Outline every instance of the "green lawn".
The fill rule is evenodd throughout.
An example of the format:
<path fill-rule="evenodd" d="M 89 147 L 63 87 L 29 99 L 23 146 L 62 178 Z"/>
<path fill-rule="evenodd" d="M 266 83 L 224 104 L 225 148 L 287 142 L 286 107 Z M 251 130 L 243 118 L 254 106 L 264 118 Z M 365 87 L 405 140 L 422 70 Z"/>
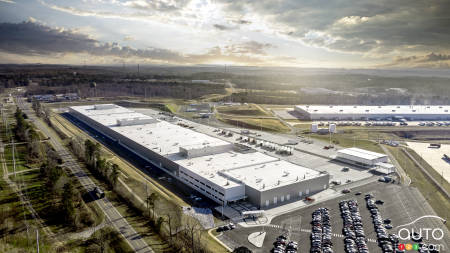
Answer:
<path fill-rule="evenodd" d="M 28 252 L 26 253 L 36 252 L 36 242 L 35 238 L 36 224 L 34 224 L 33 219 L 29 218 L 29 212 L 22 206 L 18 197 L 6 183 L 3 179 L 0 179 L 0 252 Z M 40 248 L 41 252 L 53 252 L 51 245 L 48 241 L 44 232 L 40 230 Z M 27 234 L 27 223 L 29 226 L 29 233 Z M 24 217 L 28 217 L 26 224 Z"/>
<path fill-rule="evenodd" d="M 380 153 L 384 153 L 380 146 L 376 142 L 367 140 L 365 139 L 357 139 L 361 137 L 353 137 L 352 135 L 346 134 L 332 134 L 331 141 L 336 144 L 343 147 L 355 147 L 372 151 Z M 307 136 L 324 141 L 329 142 L 330 138 L 329 134 L 323 135 L 314 134 L 310 134 Z"/>
<path fill-rule="evenodd" d="M 29 165 L 26 160 L 26 152 L 27 152 L 25 144 L 17 144 L 19 145 L 15 145 L 15 149 L 14 154 L 16 166 L 15 171 L 18 172 L 24 170 L 26 170 L 32 168 L 39 167 L 39 165 L 34 165 L 36 164 Z M 13 150 L 12 145 L 9 145 L 5 147 L 4 155 L 8 168 L 9 173 L 14 172 L 14 167 Z"/>

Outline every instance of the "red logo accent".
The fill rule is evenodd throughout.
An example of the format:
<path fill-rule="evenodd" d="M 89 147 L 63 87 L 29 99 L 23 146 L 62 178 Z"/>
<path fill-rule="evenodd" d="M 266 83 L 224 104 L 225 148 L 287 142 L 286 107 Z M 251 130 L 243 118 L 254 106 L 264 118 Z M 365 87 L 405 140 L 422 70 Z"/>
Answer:
<path fill-rule="evenodd" d="M 405 244 L 399 244 L 398 247 L 399 250 L 405 250 Z"/>

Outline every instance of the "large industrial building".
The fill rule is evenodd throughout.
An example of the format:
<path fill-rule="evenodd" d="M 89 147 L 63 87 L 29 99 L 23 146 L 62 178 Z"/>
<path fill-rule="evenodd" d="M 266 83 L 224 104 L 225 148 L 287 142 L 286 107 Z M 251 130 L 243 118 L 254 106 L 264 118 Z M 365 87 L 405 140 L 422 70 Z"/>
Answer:
<path fill-rule="evenodd" d="M 417 120 L 450 120 L 450 106 L 429 105 L 416 105 L 412 106 L 406 105 L 367 106 L 359 105 L 299 105 L 295 107 L 295 111 L 299 114 L 301 119 L 312 120 L 390 120 L 394 119 Z"/>
<path fill-rule="evenodd" d="M 239 200 L 246 200 L 260 208 L 269 208 L 303 198 L 328 188 L 330 176 L 326 173 L 320 172 L 291 163 L 259 152 L 242 151 L 233 144 L 218 138 L 194 131 L 188 128 L 161 120 L 112 104 L 80 106 L 70 107 L 69 113 L 81 121 L 89 125 L 131 151 L 150 162 L 210 199 L 222 205 Z"/>

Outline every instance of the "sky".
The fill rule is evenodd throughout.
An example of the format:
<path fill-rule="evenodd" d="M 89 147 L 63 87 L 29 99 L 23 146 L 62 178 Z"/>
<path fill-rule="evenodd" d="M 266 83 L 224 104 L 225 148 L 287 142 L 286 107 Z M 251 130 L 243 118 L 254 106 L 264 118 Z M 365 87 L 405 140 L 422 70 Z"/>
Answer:
<path fill-rule="evenodd" d="M 97 64 L 151 64 L 192 65 L 207 64 L 253 66 L 279 66 L 325 68 L 436 68 L 447 69 L 450 65 L 450 0 L 444 0 L 221 0 L 0 0 L 0 63 Z"/>

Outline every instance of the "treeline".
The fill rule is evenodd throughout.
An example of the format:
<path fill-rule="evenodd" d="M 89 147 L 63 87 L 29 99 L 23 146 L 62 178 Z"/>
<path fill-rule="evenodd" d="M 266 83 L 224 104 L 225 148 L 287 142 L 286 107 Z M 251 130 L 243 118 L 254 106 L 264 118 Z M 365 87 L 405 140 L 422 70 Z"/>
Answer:
<path fill-rule="evenodd" d="M 19 142 L 25 142 L 27 148 L 26 159 L 28 163 L 34 163 L 41 160 L 44 155 L 42 151 L 40 137 L 36 130 L 32 126 L 29 122 L 24 119 L 27 119 L 27 115 L 25 114 L 17 107 L 16 111 L 14 115 L 16 122 L 15 128 L 14 129 L 14 133 L 16 137 Z"/>
<path fill-rule="evenodd" d="M 41 217 L 44 217 L 52 223 L 67 224 L 75 229 L 79 229 L 95 224 L 95 215 L 86 205 L 82 199 L 80 191 L 75 187 L 74 183 L 65 172 L 61 165 L 63 161 L 56 151 L 46 142 L 42 142 L 39 135 L 32 125 L 26 120 L 28 116 L 18 108 L 14 115 L 16 123 L 14 130 L 15 137 L 20 141 L 25 142 L 27 147 L 27 153 L 26 158 L 29 164 L 38 164 L 40 171 L 40 177 L 43 183 L 39 187 L 43 195 L 39 198 L 47 204 L 40 213 Z"/>
<path fill-rule="evenodd" d="M 102 157 L 100 151 L 100 144 L 88 140 L 82 141 L 84 140 L 80 137 L 76 138 L 72 138 L 69 143 L 69 146 L 73 152 L 80 160 L 84 161 L 90 171 L 96 176 L 104 180 L 113 188 L 116 186 L 120 173 L 120 169 L 118 165 L 109 161 Z"/>
<path fill-rule="evenodd" d="M 195 99 L 210 94 L 225 94 L 225 86 L 222 84 L 209 84 L 195 83 L 180 81 L 155 81 L 151 82 L 131 81 L 125 81 L 112 82 L 97 82 L 95 88 L 88 83 L 78 84 L 80 85 L 62 86 L 49 87 L 47 86 L 32 86 L 28 87 L 25 95 L 28 96 L 40 94 L 52 94 L 77 93 L 83 98 L 90 97 L 113 97 L 128 96 L 148 98 L 155 97 L 166 97 L 184 99 Z"/>
<path fill-rule="evenodd" d="M 102 157 L 100 149 L 100 144 L 79 137 L 71 138 L 69 145 L 73 153 L 78 155 L 79 159 L 85 162 L 87 166 L 94 175 L 108 183 L 108 184 L 121 200 L 126 203 L 139 214 L 147 218 L 152 229 L 164 240 L 169 244 L 173 252 L 187 252 L 210 253 L 204 240 L 207 235 L 203 228 L 197 220 L 189 216 L 184 215 L 181 207 L 166 199 L 161 197 L 161 195 L 155 191 L 146 190 L 147 195 L 144 199 L 140 199 L 134 192 L 130 192 L 128 188 L 118 179 L 120 168 L 115 164 L 107 161 Z M 143 188 L 146 188 L 144 184 L 141 185 L 140 182 L 135 182 Z"/>
<path fill-rule="evenodd" d="M 450 104 L 450 97 L 442 96 L 435 96 L 415 95 L 407 94 L 403 95 L 397 94 L 388 94 L 381 96 L 374 94 L 362 94 L 358 95 L 352 94 L 320 94 L 294 93 L 271 91 L 256 91 L 248 90 L 243 92 L 235 93 L 222 99 L 228 101 L 244 103 L 271 104 L 284 104 L 288 105 L 299 104 L 335 104 L 352 105 L 356 104 L 363 105 L 385 105 L 394 104 L 399 105 L 422 104 L 437 105 Z"/>

